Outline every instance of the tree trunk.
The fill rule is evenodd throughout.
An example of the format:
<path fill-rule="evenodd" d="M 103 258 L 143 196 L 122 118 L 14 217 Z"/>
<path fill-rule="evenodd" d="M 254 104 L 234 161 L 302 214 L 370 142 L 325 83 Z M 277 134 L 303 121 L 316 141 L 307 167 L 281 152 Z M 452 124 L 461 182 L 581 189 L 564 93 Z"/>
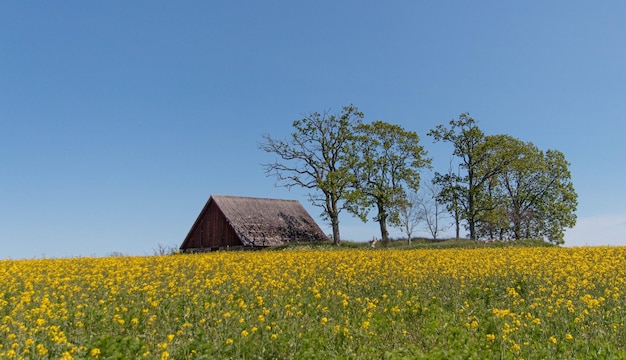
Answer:
<path fill-rule="evenodd" d="M 521 236 L 521 225 L 519 221 L 515 219 L 513 228 L 514 236 L 515 240 L 520 240 Z"/>
<path fill-rule="evenodd" d="M 379 223 L 381 234 L 381 239 L 384 245 L 387 246 L 389 242 L 389 234 L 387 229 L 387 225 L 386 221 L 388 216 L 384 209 L 384 207 L 380 204 L 378 204 L 378 214 L 377 218 Z"/>
<path fill-rule="evenodd" d="M 468 191 L 467 196 L 468 204 L 466 213 L 468 225 L 470 233 L 470 240 L 476 240 L 475 219 L 476 215 L 475 202 L 474 195 L 476 191 L 476 188 L 474 184 L 474 168 L 470 159 L 468 162 L 468 176 L 467 174 L 468 182 Z"/>
<path fill-rule="evenodd" d="M 472 193 L 473 189 L 471 181 L 469 185 L 470 187 L 468 198 L 468 203 L 467 220 L 470 234 L 470 239 L 472 240 L 476 240 L 475 219 L 474 198 Z"/>
<path fill-rule="evenodd" d="M 331 223 L 332 231 L 333 241 L 336 246 L 340 245 L 341 239 L 340 240 L 339 221 L 339 212 L 335 196 L 331 193 L 325 193 L 326 197 L 326 211 L 328 216 Z"/>
<path fill-rule="evenodd" d="M 407 216 L 407 221 L 404 226 L 405 228 L 405 233 L 407 236 L 408 241 L 408 245 L 411 245 L 411 239 L 412 231 L 411 226 L 409 223 L 408 217 Z"/>
<path fill-rule="evenodd" d="M 339 225 L 338 214 L 332 214 L 330 217 L 331 222 L 333 239 L 334 245 L 340 245 L 340 236 Z"/>
<path fill-rule="evenodd" d="M 388 245 L 389 241 L 389 235 L 386 224 L 386 215 L 384 216 L 379 218 L 379 222 L 381 234 L 381 238 L 384 245 Z"/>
<path fill-rule="evenodd" d="M 460 237 L 460 222 L 458 209 L 455 209 L 454 214 L 455 212 L 455 223 L 456 239 L 459 239 Z"/>
<path fill-rule="evenodd" d="M 437 241 L 437 237 L 439 232 L 438 222 L 439 218 L 439 208 L 436 202 L 435 201 L 434 210 L 434 231 L 430 232 L 433 236 L 433 240 Z"/>

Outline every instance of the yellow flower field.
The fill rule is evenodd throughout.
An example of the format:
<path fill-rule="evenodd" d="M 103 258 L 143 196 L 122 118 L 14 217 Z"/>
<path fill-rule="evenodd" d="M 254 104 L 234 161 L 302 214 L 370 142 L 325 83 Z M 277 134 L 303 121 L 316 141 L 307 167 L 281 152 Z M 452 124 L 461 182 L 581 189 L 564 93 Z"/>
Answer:
<path fill-rule="evenodd" d="M 425 250 L 298 250 L 216 253 L 164 256 L 17 260 L 0 260 L 0 358 L 23 359 L 145 358 L 149 359 L 278 358 L 501 358 L 626 358 L 626 248 L 553 248 L 502 248 Z"/>

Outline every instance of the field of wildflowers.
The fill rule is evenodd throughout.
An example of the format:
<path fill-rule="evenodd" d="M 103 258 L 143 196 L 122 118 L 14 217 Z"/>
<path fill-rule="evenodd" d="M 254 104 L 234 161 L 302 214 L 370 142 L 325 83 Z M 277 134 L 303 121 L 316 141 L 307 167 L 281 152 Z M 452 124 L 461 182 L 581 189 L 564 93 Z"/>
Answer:
<path fill-rule="evenodd" d="M 582 358 L 626 358 L 626 248 L 553 248 L 502 248 L 419 250 L 297 250 L 246 252 L 221 252 L 190 255 L 18 260 L 0 260 L 0 359 L 122 359 L 127 358 L 170 359 L 258 358 L 262 359 L 359 358 Z"/>

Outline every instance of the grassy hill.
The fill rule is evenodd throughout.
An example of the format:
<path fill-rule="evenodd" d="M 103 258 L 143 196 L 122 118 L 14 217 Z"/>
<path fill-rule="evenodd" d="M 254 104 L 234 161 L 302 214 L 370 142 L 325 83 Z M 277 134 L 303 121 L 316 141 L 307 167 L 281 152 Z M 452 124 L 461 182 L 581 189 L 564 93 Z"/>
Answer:
<path fill-rule="evenodd" d="M 526 247 L 553 247 L 557 245 L 542 240 L 534 239 L 529 239 L 510 241 L 491 241 L 489 242 L 480 240 L 460 239 L 449 239 L 435 240 L 422 238 L 412 239 L 411 245 L 406 239 L 392 239 L 387 245 L 378 242 L 373 249 L 439 249 L 462 248 L 483 248 Z M 372 248 L 369 242 L 359 242 L 347 240 L 343 240 L 338 248 L 332 242 L 316 243 L 295 243 L 271 248 L 268 250 L 275 250 L 311 248 L 320 249 L 328 248 L 329 249 L 363 249 Z"/>

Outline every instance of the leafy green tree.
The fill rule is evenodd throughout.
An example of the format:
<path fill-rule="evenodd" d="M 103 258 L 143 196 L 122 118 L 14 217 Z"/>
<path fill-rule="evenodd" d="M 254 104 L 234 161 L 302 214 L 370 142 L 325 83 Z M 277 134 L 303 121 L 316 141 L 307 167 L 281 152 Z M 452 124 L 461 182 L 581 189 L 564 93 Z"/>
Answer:
<path fill-rule="evenodd" d="M 564 154 L 555 150 L 541 151 L 533 143 L 524 143 L 516 139 L 510 143 L 510 149 L 515 149 L 518 153 L 516 160 L 510 163 L 506 170 L 499 175 L 503 196 L 503 203 L 506 204 L 511 225 L 509 231 L 514 239 L 541 237 L 560 244 L 564 242 L 564 229 L 573 227 L 576 222 L 577 195 L 571 181 L 571 175 L 568 168 L 570 164 L 566 160 Z"/>
<path fill-rule="evenodd" d="M 484 186 L 483 191 L 479 195 L 478 203 L 483 204 L 482 208 L 476 218 L 476 230 L 477 238 L 500 239 L 505 239 L 507 235 L 507 231 L 510 223 L 506 203 L 503 199 L 502 189 L 498 182 L 498 178 L 494 176 Z"/>
<path fill-rule="evenodd" d="M 451 120 L 448 127 L 439 125 L 427 133 L 436 141 L 450 142 L 454 148 L 453 153 L 459 160 L 459 174 L 436 174 L 434 182 L 442 185 L 442 191 L 439 199 L 446 204 L 449 211 L 455 210 L 466 221 L 470 239 L 478 239 L 477 227 L 482 221 L 498 222 L 502 220 L 501 213 L 496 219 L 494 211 L 499 206 L 493 194 L 495 185 L 494 178 L 507 167 L 509 163 L 513 161 L 515 152 L 507 150 L 506 145 L 511 136 L 501 135 L 486 136 L 477 125 L 475 120 L 466 113 L 462 113 L 457 120 Z M 499 156 L 494 156 L 495 152 Z"/>
<path fill-rule="evenodd" d="M 406 189 L 419 190 L 420 176 L 419 170 L 429 166 L 431 160 L 425 157 L 427 153 L 419 143 L 419 137 L 416 132 L 408 131 L 399 126 L 380 121 L 376 121 L 370 124 L 362 124 L 356 128 L 352 152 L 358 155 L 359 159 L 355 164 L 353 171 L 355 181 L 353 190 L 350 195 L 350 210 L 364 221 L 372 207 L 376 207 L 377 213 L 374 219 L 379 223 L 383 243 L 388 243 L 389 235 L 387 227 L 388 223 L 395 225 L 399 223 L 396 203 L 406 199 Z"/>
<path fill-rule="evenodd" d="M 512 164 L 519 161 L 525 146 L 525 144 L 519 140 L 508 135 L 490 135 L 485 137 L 485 141 L 482 148 L 485 153 L 485 160 L 479 163 L 477 167 L 477 172 L 481 174 L 492 174 L 482 184 L 482 190 L 477 192 L 477 202 L 481 205 L 476 217 L 476 228 L 478 237 L 487 237 L 493 239 L 498 238 L 502 239 L 507 236 L 510 220 L 511 212 L 508 206 L 507 195 L 503 192 L 501 178 L 502 174 L 511 168 Z"/>
<path fill-rule="evenodd" d="M 485 135 L 478 127 L 475 120 L 466 113 L 462 113 L 457 120 L 451 120 L 448 127 L 439 125 L 427 133 L 437 141 L 450 142 L 454 148 L 453 153 L 460 161 L 460 167 L 464 169 L 465 174 L 461 175 L 447 174 L 436 174 L 435 181 L 445 187 L 442 193 L 441 200 L 446 202 L 449 209 L 456 207 L 461 212 L 461 217 L 466 220 L 471 239 L 477 239 L 476 224 L 479 213 L 485 210 L 479 200 L 485 182 L 493 175 L 493 171 L 485 172 L 478 171 L 482 163 L 487 161 L 487 154 L 485 146 Z M 483 170 L 488 169 L 483 166 Z"/>
<path fill-rule="evenodd" d="M 264 142 L 259 146 L 262 150 L 276 155 L 281 159 L 271 163 L 263 164 L 266 174 L 275 176 L 279 184 L 288 188 L 295 186 L 310 189 L 309 199 L 313 205 L 321 207 L 323 211 L 322 215 L 331 224 L 334 243 L 340 244 L 339 215 L 344 208 L 346 194 L 354 182 L 354 176 L 352 172 L 356 159 L 350 147 L 353 136 L 354 129 L 360 125 L 364 116 L 354 105 L 343 106 L 340 114 L 318 113 L 312 113 L 304 118 L 293 122 L 294 131 L 289 139 L 283 140 L 275 140 L 268 135 L 264 136 Z"/>
<path fill-rule="evenodd" d="M 458 134 L 449 132 L 444 134 L 448 139 L 475 140 L 474 146 L 457 147 L 465 150 L 460 167 L 468 171 L 463 177 L 451 175 L 438 175 L 437 180 L 444 185 L 440 196 L 451 210 L 455 199 L 460 198 L 464 217 L 470 230 L 470 237 L 509 238 L 515 239 L 528 238 L 544 238 L 556 243 L 563 243 L 564 229 L 575 225 L 576 217 L 577 196 L 574 190 L 568 168 L 569 164 L 561 152 L 550 150 L 544 153 L 531 143 L 524 142 L 508 135 L 470 136 L 471 132 L 457 129 Z M 471 128 L 471 119 L 466 119 L 462 126 Z"/>

